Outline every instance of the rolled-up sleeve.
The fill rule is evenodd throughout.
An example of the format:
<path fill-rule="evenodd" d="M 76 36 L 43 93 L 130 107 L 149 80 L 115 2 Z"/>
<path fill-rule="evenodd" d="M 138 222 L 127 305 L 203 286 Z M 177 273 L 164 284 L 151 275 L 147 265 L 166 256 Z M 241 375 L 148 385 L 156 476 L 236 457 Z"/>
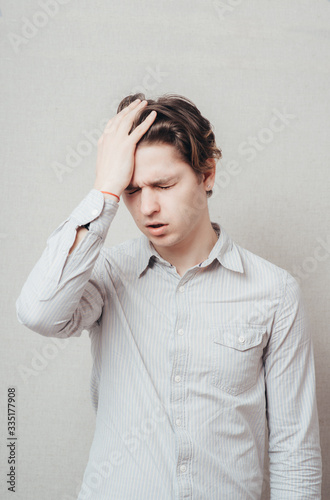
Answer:
<path fill-rule="evenodd" d="M 290 274 L 286 272 L 283 284 L 283 290 L 269 343 L 265 351 L 264 361 L 266 388 L 267 413 L 269 433 L 270 487 L 272 500 L 284 500 L 321 499 L 321 481 L 322 471 L 318 416 L 316 398 L 313 347 L 309 323 L 304 307 L 300 288 L 297 282 Z"/>
<path fill-rule="evenodd" d="M 103 271 L 101 250 L 111 223 L 118 209 L 118 202 L 110 200 L 104 200 L 103 194 L 99 190 L 92 189 L 66 220 L 49 236 L 45 250 L 29 275 L 16 302 L 16 308 L 18 320 L 30 329 L 44 336 L 53 336 L 65 338 L 71 336 L 80 336 L 83 329 L 87 329 L 101 316 L 105 293 L 102 276 Z M 68 253 L 75 240 L 77 228 L 90 223 L 88 233 L 71 254 Z"/>

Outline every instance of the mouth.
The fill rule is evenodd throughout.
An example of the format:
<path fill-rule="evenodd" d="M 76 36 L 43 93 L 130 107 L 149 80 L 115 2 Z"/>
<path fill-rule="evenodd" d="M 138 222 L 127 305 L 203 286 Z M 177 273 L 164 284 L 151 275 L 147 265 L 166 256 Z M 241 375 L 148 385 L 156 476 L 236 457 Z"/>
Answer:
<path fill-rule="evenodd" d="M 159 223 L 153 223 L 155 224 L 150 224 L 146 225 L 146 227 L 149 233 L 155 236 L 159 236 L 164 234 L 166 230 L 167 224 Z"/>

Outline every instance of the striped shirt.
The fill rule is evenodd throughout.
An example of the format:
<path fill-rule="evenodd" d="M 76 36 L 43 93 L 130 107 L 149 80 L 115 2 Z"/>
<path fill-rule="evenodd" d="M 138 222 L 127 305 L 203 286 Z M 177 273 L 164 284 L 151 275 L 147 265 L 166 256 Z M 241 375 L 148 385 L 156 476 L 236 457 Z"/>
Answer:
<path fill-rule="evenodd" d="M 83 330 L 89 330 L 93 360 L 91 379 L 91 399 L 96 412 L 95 432 L 78 500 L 241 500 L 260 499 L 263 486 L 264 457 L 268 441 L 270 491 L 272 500 L 321 499 L 321 461 L 312 340 L 298 284 L 290 273 L 235 244 L 221 225 L 218 240 L 206 260 L 180 276 L 169 262 L 162 259 L 144 235 L 111 248 L 104 248 L 104 240 L 118 208 L 116 201 L 105 200 L 99 191 L 92 189 L 72 213 L 49 237 L 46 249 L 28 277 L 16 304 L 19 321 L 42 335 L 64 338 L 81 335 Z M 89 232 L 75 250 L 69 254 L 78 226 L 90 223 Z"/>

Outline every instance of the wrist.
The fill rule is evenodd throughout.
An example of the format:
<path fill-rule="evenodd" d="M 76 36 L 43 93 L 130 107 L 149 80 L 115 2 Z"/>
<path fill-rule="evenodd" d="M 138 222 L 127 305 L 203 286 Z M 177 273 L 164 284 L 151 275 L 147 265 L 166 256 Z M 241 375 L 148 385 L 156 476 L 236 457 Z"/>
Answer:
<path fill-rule="evenodd" d="M 95 189 L 101 192 L 102 192 L 103 195 L 105 199 L 113 199 L 119 202 L 122 191 L 123 190 L 118 187 L 112 186 L 113 187 L 106 186 L 103 184 L 95 182 L 93 189 Z"/>
<path fill-rule="evenodd" d="M 122 193 L 125 189 L 119 185 L 115 183 L 107 183 L 95 181 L 93 188 L 99 191 L 109 192 L 116 195 L 116 196 L 120 197 Z"/>
<path fill-rule="evenodd" d="M 118 202 L 119 204 L 120 198 L 117 194 L 110 192 L 101 190 L 102 195 L 103 193 L 104 199 L 112 199 Z"/>

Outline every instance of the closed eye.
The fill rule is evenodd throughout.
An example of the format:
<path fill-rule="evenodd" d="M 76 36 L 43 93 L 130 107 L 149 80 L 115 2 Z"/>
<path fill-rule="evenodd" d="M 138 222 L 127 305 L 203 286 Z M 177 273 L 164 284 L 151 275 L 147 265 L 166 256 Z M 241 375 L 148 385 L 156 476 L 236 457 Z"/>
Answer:
<path fill-rule="evenodd" d="M 140 191 L 140 188 L 138 188 L 133 191 L 127 192 L 128 195 L 130 195 L 134 194 L 139 191 Z"/>
<path fill-rule="evenodd" d="M 154 187 L 158 188 L 162 190 L 166 190 L 169 189 L 175 185 L 171 185 L 169 186 L 156 186 Z M 132 195 L 136 193 L 142 189 L 140 188 L 136 188 L 135 190 L 127 192 L 128 195 Z"/>

